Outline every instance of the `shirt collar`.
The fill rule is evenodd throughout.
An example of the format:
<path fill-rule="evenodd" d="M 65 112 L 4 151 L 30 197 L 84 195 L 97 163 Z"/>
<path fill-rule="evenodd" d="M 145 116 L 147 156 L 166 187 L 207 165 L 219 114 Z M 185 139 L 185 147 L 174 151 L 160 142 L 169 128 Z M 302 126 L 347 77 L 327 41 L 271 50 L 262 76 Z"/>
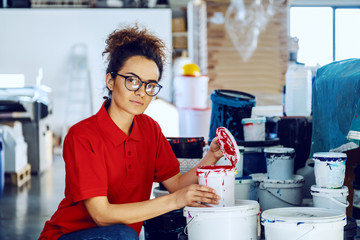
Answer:
<path fill-rule="evenodd" d="M 141 138 L 139 126 L 137 116 L 134 117 L 133 124 L 131 132 L 129 136 L 124 133 L 114 122 L 109 115 L 105 106 L 106 102 L 107 101 L 105 101 L 100 109 L 96 115 L 97 115 L 97 122 L 101 130 L 107 138 L 111 140 L 111 141 L 115 146 L 120 144 L 127 140 L 140 140 Z"/>

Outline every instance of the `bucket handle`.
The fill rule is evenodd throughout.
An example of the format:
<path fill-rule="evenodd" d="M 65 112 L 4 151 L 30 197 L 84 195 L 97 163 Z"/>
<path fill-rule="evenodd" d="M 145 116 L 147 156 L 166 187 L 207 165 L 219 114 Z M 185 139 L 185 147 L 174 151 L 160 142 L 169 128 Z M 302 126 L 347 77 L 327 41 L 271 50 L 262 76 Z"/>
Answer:
<path fill-rule="evenodd" d="M 187 231 L 189 227 L 192 223 L 192 222 L 195 218 L 197 216 L 193 216 L 195 217 L 192 217 L 188 223 L 186 225 L 183 231 L 186 236 L 188 236 L 188 231 Z"/>
<path fill-rule="evenodd" d="M 327 198 L 339 205 L 346 208 L 347 207 L 349 206 L 349 202 L 347 200 L 346 203 L 343 203 L 338 200 L 337 200 L 334 198 L 330 196 L 326 196 Z"/>
<path fill-rule="evenodd" d="M 301 206 L 301 204 L 297 204 L 291 203 L 283 199 L 282 199 L 267 189 L 266 189 L 268 193 L 269 193 L 276 198 L 281 201 L 287 204 L 294 206 Z"/>
<path fill-rule="evenodd" d="M 296 240 L 300 240 L 304 237 L 309 233 L 315 229 L 316 228 L 312 225 L 310 229 L 306 232 L 296 239 Z"/>

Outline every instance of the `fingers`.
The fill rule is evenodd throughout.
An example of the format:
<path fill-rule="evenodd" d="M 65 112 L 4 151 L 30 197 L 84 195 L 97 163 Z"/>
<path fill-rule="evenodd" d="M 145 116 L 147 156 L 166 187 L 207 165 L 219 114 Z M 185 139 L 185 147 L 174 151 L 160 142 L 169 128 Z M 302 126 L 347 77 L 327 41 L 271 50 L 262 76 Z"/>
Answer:
<path fill-rule="evenodd" d="M 191 188 L 193 192 L 191 196 L 191 200 L 190 203 L 191 205 L 204 206 L 204 204 L 212 204 L 217 205 L 220 198 L 221 197 L 217 195 L 215 190 L 209 187 L 201 185 L 195 184 L 194 184 L 189 187 Z"/>

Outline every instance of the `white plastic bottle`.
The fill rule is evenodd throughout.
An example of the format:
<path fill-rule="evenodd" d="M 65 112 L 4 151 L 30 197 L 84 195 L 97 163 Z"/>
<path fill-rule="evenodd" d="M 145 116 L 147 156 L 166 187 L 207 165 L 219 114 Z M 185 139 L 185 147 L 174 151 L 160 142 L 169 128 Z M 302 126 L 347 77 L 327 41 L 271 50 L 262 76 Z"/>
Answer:
<path fill-rule="evenodd" d="M 310 69 L 303 64 L 295 61 L 292 58 L 289 63 L 285 78 L 286 78 L 285 101 L 285 112 L 286 116 L 310 116 L 311 112 L 312 85 L 312 74 Z"/>

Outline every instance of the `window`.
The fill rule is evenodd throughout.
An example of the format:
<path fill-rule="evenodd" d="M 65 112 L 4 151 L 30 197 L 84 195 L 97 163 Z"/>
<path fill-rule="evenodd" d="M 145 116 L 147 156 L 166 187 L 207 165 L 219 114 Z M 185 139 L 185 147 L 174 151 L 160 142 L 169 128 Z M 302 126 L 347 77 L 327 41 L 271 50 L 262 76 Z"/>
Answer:
<path fill-rule="evenodd" d="M 322 66 L 331 62 L 351 58 L 360 58 L 360 30 L 360 7 L 350 6 L 326 6 L 321 6 L 291 6 L 290 11 L 290 36 L 299 38 L 299 42 L 298 61 L 311 66 L 319 65 Z"/>

